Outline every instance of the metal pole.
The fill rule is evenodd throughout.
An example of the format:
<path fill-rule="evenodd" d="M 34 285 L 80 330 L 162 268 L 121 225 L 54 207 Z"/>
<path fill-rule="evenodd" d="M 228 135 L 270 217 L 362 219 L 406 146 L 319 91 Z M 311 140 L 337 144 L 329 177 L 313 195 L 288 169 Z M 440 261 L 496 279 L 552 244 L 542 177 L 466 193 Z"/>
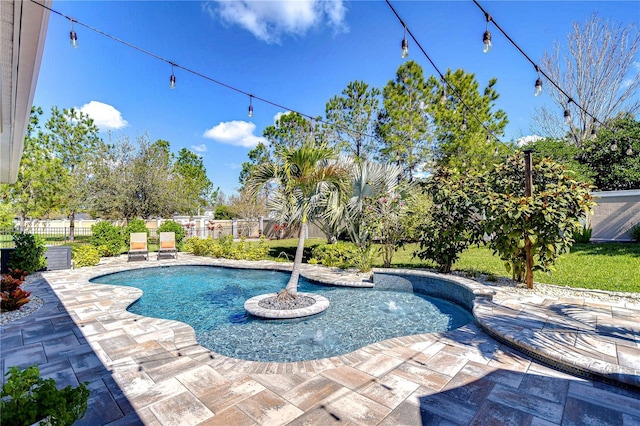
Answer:
<path fill-rule="evenodd" d="M 525 278 L 526 284 L 529 289 L 533 289 L 533 266 L 532 243 L 526 230 L 525 233 L 525 245 L 526 267 L 526 274 Z M 532 165 L 532 150 L 529 149 L 524 150 L 525 170 L 525 196 L 530 200 L 533 196 Z"/>

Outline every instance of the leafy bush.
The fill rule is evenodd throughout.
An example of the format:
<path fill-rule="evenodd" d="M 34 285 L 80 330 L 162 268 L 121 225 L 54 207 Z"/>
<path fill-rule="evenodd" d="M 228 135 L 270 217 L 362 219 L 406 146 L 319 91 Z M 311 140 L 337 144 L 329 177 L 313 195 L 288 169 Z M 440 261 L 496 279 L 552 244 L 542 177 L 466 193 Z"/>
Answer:
<path fill-rule="evenodd" d="M 20 232 L 13 235 L 13 239 L 15 248 L 7 265 L 14 269 L 21 269 L 29 274 L 42 269 L 46 267 L 46 259 L 44 255 L 46 249 L 44 241 L 40 236 Z"/>
<path fill-rule="evenodd" d="M 329 267 L 347 268 L 354 267 L 359 254 L 358 248 L 354 243 L 340 241 L 334 244 L 324 244 L 314 247 L 312 251 L 312 258 L 316 262 Z"/>
<path fill-rule="evenodd" d="M 35 364 L 23 370 L 17 367 L 11 367 L 5 376 L 9 376 L 2 388 L 0 406 L 0 423 L 4 425 L 30 425 L 43 419 L 48 425 L 71 425 L 77 420 L 85 416 L 88 406 L 89 391 L 85 382 L 74 388 L 70 386 L 61 389 L 57 389 L 55 380 L 51 378 L 47 379 L 41 379 L 39 369 Z"/>
<path fill-rule="evenodd" d="M 640 223 L 639 223 L 631 227 L 630 232 L 632 239 L 637 242 L 640 242 Z"/>
<path fill-rule="evenodd" d="M 91 227 L 92 233 L 91 242 L 92 246 L 104 248 L 100 255 L 108 257 L 119 255 L 121 252 L 124 241 L 122 233 L 123 231 L 121 227 L 113 225 L 109 222 L 99 222 Z"/>
<path fill-rule="evenodd" d="M 186 234 L 184 229 L 182 225 L 172 220 L 168 220 L 161 225 L 158 229 L 158 232 L 174 232 L 175 234 L 176 244 L 180 244 L 184 238 Z"/>
<path fill-rule="evenodd" d="M 260 242 L 255 244 L 246 242 L 246 238 L 242 238 L 240 242 L 234 244 L 232 236 L 224 236 L 217 240 L 210 237 L 205 238 L 193 237 L 184 239 L 182 246 L 183 251 L 199 256 L 205 256 L 241 260 L 258 260 L 266 258 L 269 252 L 269 247 L 264 236 L 260 238 Z"/>
<path fill-rule="evenodd" d="M 423 259 L 433 260 L 437 265 L 440 272 L 449 273 L 453 264 L 458 260 L 460 254 L 471 245 L 479 242 L 482 234 L 481 229 L 481 213 L 472 188 L 477 188 L 477 178 L 470 174 L 458 175 L 452 170 L 440 167 L 427 181 L 423 189 L 433 199 L 433 208 L 430 220 L 419 227 L 420 237 L 420 249 L 415 251 L 413 255 Z"/>
<path fill-rule="evenodd" d="M 28 303 L 30 299 L 31 292 L 26 291 L 22 289 L 18 285 L 13 291 L 1 292 L 0 295 L 0 311 L 4 312 L 17 310 L 23 305 Z"/>
<path fill-rule="evenodd" d="M 105 247 L 96 247 L 92 245 L 82 244 L 76 244 L 71 246 L 72 256 L 72 261 L 75 268 L 79 268 L 87 266 L 94 266 L 98 264 L 101 258 L 101 254 L 105 251 Z"/>
<path fill-rule="evenodd" d="M 146 232 L 148 238 L 149 234 L 149 230 L 147 229 L 145 221 L 141 219 L 131 219 L 128 223 L 124 229 L 124 235 L 125 245 L 129 247 L 130 239 L 130 234 L 140 232 Z"/>
<path fill-rule="evenodd" d="M 582 228 L 576 229 L 573 233 L 573 239 L 574 239 L 576 243 L 590 243 L 591 238 L 592 234 L 592 229 L 589 227 L 583 226 Z"/>

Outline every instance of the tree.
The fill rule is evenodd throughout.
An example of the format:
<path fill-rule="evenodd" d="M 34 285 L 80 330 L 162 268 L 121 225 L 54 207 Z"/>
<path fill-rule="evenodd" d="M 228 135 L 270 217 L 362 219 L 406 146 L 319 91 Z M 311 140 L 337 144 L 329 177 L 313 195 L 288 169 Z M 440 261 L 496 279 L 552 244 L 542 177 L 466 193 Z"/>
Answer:
<path fill-rule="evenodd" d="M 269 202 L 271 210 L 286 212 L 290 223 L 296 223 L 300 226 L 298 243 L 291 276 L 284 290 L 279 293 L 279 297 L 283 299 L 296 298 L 308 221 L 316 215 L 323 214 L 322 201 L 333 192 L 347 192 L 347 171 L 343 166 L 332 160 L 337 156 L 335 150 L 329 148 L 324 144 L 316 144 L 313 139 L 307 139 L 303 143 L 292 146 L 280 145 L 275 152 L 275 161 L 257 166 L 248 179 L 246 188 L 254 196 L 268 182 L 274 181 L 278 184 Z"/>
<path fill-rule="evenodd" d="M 263 135 L 269 143 L 269 147 L 271 151 L 271 155 L 274 156 L 276 151 L 281 147 L 290 148 L 298 147 L 309 139 L 316 139 L 320 132 L 315 132 L 316 128 L 310 121 L 297 112 L 288 112 L 279 116 L 274 126 L 269 126 L 263 131 Z"/>
<path fill-rule="evenodd" d="M 640 189 L 640 121 L 635 119 L 629 114 L 623 114 L 608 122 L 606 128 L 601 128 L 595 139 L 589 139 L 584 142 L 578 158 L 580 163 L 587 166 L 592 170 L 594 183 L 599 190 L 617 190 Z"/>
<path fill-rule="evenodd" d="M 546 52 L 541 62 L 541 67 L 575 102 L 571 102 L 551 84 L 546 84 L 545 89 L 551 96 L 554 103 L 558 108 L 556 112 L 545 109 L 538 110 L 534 118 L 535 124 L 534 129 L 537 133 L 559 139 L 566 134 L 567 128 L 562 122 L 562 110 L 569 108 L 573 120 L 568 129 L 572 143 L 579 146 L 589 138 L 593 130 L 598 130 L 598 124 L 583 111 L 576 107 L 576 103 L 587 109 L 590 113 L 603 123 L 609 121 L 622 112 L 628 112 L 635 116 L 640 110 L 640 71 L 637 67 L 636 57 L 640 47 L 640 35 L 635 25 L 631 24 L 624 26 L 618 23 L 612 23 L 594 14 L 583 24 L 574 22 L 572 32 L 567 35 L 568 52 L 563 50 L 557 42 L 552 53 Z"/>
<path fill-rule="evenodd" d="M 481 175 L 481 186 L 484 192 L 480 198 L 485 214 L 485 233 L 491 236 L 488 245 L 500 256 L 513 279 L 522 282 L 525 276 L 526 261 L 525 246 L 530 243 L 535 262 L 534 269 L 546 271 L 553 270 L 553 266 L 560 255 L 568 251 L 573 243 L 573 231 L 582 228 L 580 220 L 585 218 L 595 203 L 589 193 L 592 187 L 588 184 L 574 180 L 565 167 L 548 159 L 537 160 L 533 162 L 533 197 L 525 196 L 524 155 L 520 152 L 507 158 L 506 162 L 495 165 L 494 169 Z"/>
<path fill-rule="evenodd" d="M 422 164 L 428 161 L 430 152 L 431 140 L 430 118 L 427 113 L 429 99 L 422 69 L 415 61 L 407 61 L 398 68 L 395 80 L 389 81 L 383 90 L 383 108 L 379 115 L 376 132 L 381 140 L 380 159 L 403 167 L 405 176 L 411 181 Z"/>
<path fill-rule="evenodd" d="M 23 228 L 26 217 L 41 217 L 46 216 L 57 208 L 62 202 L 62 190 L 66 184 L 67 173 L 62 164 L 62 160 L 52 155 L 49 139 L 40 127 L 40 118 L 43 109 L 33 106 L 31 110 L 31 115 L 24 144 L 24 149 L 18 173 L 17 181 L 13 184 L 3 186 L 3 200 L 7 201 L 20 218 L 20 228 Z"/>
<path fill-rule="evenodd" d="M 594 172 L 591 167 L 581 163 L 579 159 L 582 152 L 581 148 L 569 143 L 565 140 L 561 140 L 550 138 L 545 138 L 527 143 L 524 148 L 531 149 L 536 157 L 541 158 L 548 158 L 567 167 L 568 170 L 573 172 L 575 179 L 581 181 L 589 183 L 593 183 Z"/>
<path fill-rule="evenodd" d="M 406 213 L 406 207 L 400 192 L 393 191 L 387 194 L 381 194 L 376 197 L 369 197 L 365 199 L 364 210 L 364 225 L 375 240 L 379 241 L 381 245 L 380 249 L 383 257 L 383 264 L 386 269 L 391 266 L 393 255 L 403 244 L 405 235 L 402 218 Z"/>
<path fill-rule="evenodd" d="M 451 168 L 455 167 L 461 169 L 480 169 L 483 163 L 491 159 L 496 148 L 500 144 L 494 138 L 488 135 L 486 128 L 495 136 L 501 136 L 508 121 L 504 110 L 493 111 L 495 103 L 499 96 L 494 87 L 497 82 L 495 78 L 490 79 L 482 94 L 474 74 L 465 72 L 459 69 L 454 72 L 448 70 L 444 77 L 453 89 L 432 76 L 428 79 L 427 84 L 429 95 L 428 110 L 433 119 L 435 144 L 435 158 L 438 165 Z"/>
<path fill-rule="evenodd" d="M 180 211 L 192 215 L 197 214 L 200 210 L 210 204 L 211 198 L 215 195 L 212 182 L 208 179 L 202 158 L 186 148 L 182 148 L 178 153 L 174 166 L 175 177 L 178 185 L 178 190 L 181 195 L 182 204 L 179 208 Z"/>
<path fill-rule="evenodd" d="M 102 142 L 98 135 L 98 129 L 91 118 L 82 112 L 73 108 L 60 110 L 55 105 L 51 110 L 51 116 L 45 126 L 49 132 L 48 136 L 52 152 L 62 161 L 62 166 L 66 169 L 68 178 L 64 185 L 57 189 L 61 192 L 62 207 L 68 214 L 70 225 L 69 239 L 74 240 L 75 218 L 75 213 L 83 209 L 85 197 L 83 180 L 88 176 L 84 173 L 80 173 L 81 167 L 84 163 L 88 162 Z"/>
<path fill-rule="evenodd" d="M 230 196 L 229 203 L 229 209 L 242 219 L 257 219 L 261 217 L 267 216 L 268 212 L 266 208 L 266 202 L 261 195 L 253 196 L 245 189 L 241 189 L 237 195 Z"/>
<path fill-rule="evenodd" d="M 269 149 L 263 142 L 259 142 L 254 148 L 249 151 L 248 156 L 250 161 L 243 162 L 241 171 L 239 177 L 239 181 L 244 188 L 246 180 L 255 166 L 264 163 L 271 161 L 271 157 Z"/>
<path fill-rule="evenodd" d="M 477 177 L 472 174 L 459 174 L 453 170 L 441 167 L 436 170 L 423 186 L 423 191 L 432 198 L 433 204 L 431 219 L 420 228 L 420 249 L 415 251 L 413 255 L 420 258 L 433 260 L 438 266 L 440 272 L 449 273 L 453 264 L 457 261 L 461 252 L 465 250 L 472 244 L 480 243 L 482 235 L 482 212 L 476 194 L 478 183 Z"/>
<path fill-rule="evenodd" d="M 358 158 L 362 157 L 366 158 L 371 153 L 375 152 L 376 141 L 374 140 L 375 122 L 378 114 L 380 90 L 374 87 L 369 87 L 364 81 L 352 81 L 342 92 L 342 96 L 333 96 L 326 105 L 326 119 L 328 124 L 324 130 L 329 140 L 341 151 Z"/>

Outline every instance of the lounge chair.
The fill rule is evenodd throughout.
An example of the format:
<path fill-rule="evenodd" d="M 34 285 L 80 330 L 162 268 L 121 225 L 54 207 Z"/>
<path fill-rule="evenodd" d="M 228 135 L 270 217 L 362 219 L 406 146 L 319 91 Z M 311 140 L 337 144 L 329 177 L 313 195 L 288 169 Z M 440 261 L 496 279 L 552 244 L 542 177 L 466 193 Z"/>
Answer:
<path fill-rule="evenodd" d="M 130 261 L 132 257 L 142 257 L 146 260 L 148 260 L 148 255 L 147 234 L 148 233 L 144 232 L 139 233 L 130 233 L 130 249 L 128 253 L 128 261 Z"/>
<path fill-rule="evenodd" d="M 159 241 L 159 245 L 157 257 L 159 259 L 162 254 L 168 254 L 177 260 L 177 255 L 178 251 L 176 245 L 175 236 L 175 232 L 160 232 Z"/>

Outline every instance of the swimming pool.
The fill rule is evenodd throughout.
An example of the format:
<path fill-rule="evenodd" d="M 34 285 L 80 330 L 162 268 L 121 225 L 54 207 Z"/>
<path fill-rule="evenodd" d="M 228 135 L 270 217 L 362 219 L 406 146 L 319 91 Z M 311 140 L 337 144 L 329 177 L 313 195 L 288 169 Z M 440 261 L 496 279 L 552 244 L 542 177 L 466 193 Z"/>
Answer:
<path fill-rule="evenodd" d="M 199 344 L 219 354 L 241 359 L 268 362 L 290 362 L 323 358 L 345 354 L 372 343 L 399 336 L 446 331 L 457 328 L 471 321 L 472 317 L 466 310 L 452 303 L 417 293 L 331 286 L 313 283 L 301 277 L 299 291 L 318 293 L 331 300 L 329 310 L 312 317 L 292 320 L 261 320 L 247 315 L 243 306 L 247 299 L 260 294 L 276 292 L 283 288 L 290 273 L 267 270 L 238 269 L 209 266 L 168 266 L 124 271 L 93 278 L 90 282 L 137 287 L 144 291 L 143 297 L 128 307 L 128 311 L 140 315 L 181 321 L 193 326 Z"/>

